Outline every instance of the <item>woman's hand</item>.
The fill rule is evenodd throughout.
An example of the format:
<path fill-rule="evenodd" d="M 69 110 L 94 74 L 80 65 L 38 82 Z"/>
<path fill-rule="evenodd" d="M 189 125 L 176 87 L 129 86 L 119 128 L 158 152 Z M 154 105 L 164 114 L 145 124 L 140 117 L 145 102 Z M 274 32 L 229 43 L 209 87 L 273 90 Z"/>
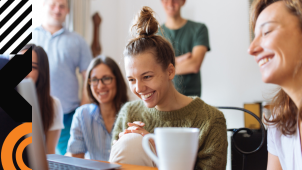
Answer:
<path fill-rule="evenodd" d="M 124 135 L 128 133 L 138 133 L 142 135 L 143 136 L 149 133 L 149 132 L 142 128 L 146 125 L 143 122 L 139 121 L 135 121 L 132 123 L 128 122 L 127 124 L 129 127 L 122 132 L 119 133 L 119 139 Z M 113 143 L 113 145 L 118 141 L 116 140 L 114 140 Z"/>
<path fill-rule="evenodd" d="M 134 121 L 136 122 L 130 123 L 130 122 L 126 124 L 129 126 L 129 127 L 119 134 L 119 138 L 120 138 L 124 135 L 128 133 L 137 133 L 143 135 L 141 136 L 145 136 L 145 135 L 150 133 L 143 128 L 146 125 L 143 122 L 139 121 Z"/>
<path fill-rule="evenodd" d="M 145 135 L 150 133 L 143 128 L 145 125 L 145 123 L 138 121 L 136 121 L 132 123 L 128 123 L 128 127 L 129 126 L 125 131 L 127 133 L 137 133 L 143 135 L 141 136 L 145 136 Z"/>
<path fill-rule="evenodd" d="M 136 121 L 132 123 L 128 123 L 128 127 L 129 125 L 128 129 L 125 130 L 126 133 L 137 133 L 142 135 L 143 136 L 147 135 L 148 134 L 150 133 L 143 128 L 145 125 L 146 124 L 140 121 Z M 154 140 L 150 139 L 149 141 L 152 145 L 155 150 L 156 150 L 156 148 Z M 123 133 L 122 136 L 124 135 Z"/>
<path fill-rule="evenodd" d="M 142 135 L 143 136 L 147 135 L 148 134 L 150 133 L 144 129 L 145 123 L 144 123 L 140 121 L 136 121 L 132 123 L 130 123 L 130 122 L 126 124 L 129 126 L 129 127 L 123 131 L 124 132 L 119 133 L 119 138 L 120 138 L 124 135 L 130 133 L 137 133 Z M 150 141 L 155 148 L 155 146 L 153 139 L 152 141 L 151 141 L 150 139 Z M 114 140 L 113 143 L 114 144 L 118 141 L 116 140 Z"/>

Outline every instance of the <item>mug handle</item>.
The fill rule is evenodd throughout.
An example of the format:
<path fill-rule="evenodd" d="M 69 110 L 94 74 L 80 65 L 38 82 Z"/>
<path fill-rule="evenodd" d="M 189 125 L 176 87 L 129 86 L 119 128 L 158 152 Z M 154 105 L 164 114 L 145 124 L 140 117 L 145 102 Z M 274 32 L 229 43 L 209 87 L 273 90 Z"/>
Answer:
<path fill-rule="evenodd" d="M 148 156 L 154 161 L 157 166 L 159 165 L 158 159 L 155 155 L 151 150 L 149 144 L 149 139 L 153 139 L 155 142 L 155 135 L 153 134 L 148 134 L 144 136 L 142 142 L 143 149 L 144 149 Z"/>

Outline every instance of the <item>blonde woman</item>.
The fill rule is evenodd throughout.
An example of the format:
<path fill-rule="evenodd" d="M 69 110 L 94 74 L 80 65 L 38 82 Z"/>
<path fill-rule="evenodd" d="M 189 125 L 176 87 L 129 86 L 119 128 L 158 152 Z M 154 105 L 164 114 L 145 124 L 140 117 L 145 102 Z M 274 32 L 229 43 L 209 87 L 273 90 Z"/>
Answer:
<path fill-rule="evenodd" d="M 266 83 L 276 84 L 280 86 L 280 90 L 273 99 L 272 117 L 267 118 L 268 126 L 268 161 L 267 170 L 279 170 L 283 169 L 290 170 L 302 170 L 302 115 L 301 111 L 302 107 L 302 0 L 255 0 L 251 13 L 251 24 L 255 34 L 255 38 L 251 44 L 249 49 L 249 53 L 254 56 L 256 61 L 259 65 L 262 76 L 262 80 Z"/>

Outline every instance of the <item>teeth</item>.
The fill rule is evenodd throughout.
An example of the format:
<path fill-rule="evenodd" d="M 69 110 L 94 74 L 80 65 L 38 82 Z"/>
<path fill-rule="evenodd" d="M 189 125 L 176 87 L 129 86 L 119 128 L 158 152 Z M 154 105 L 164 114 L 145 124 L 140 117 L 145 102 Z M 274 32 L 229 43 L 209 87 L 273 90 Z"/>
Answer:
<path fill-rule="evenodd" d="M 150 93 L 146 95 L 141 95 L 143 99 L 146 99 L 151 96 L 154 92 Z"/>
<path fill-rule="evenodd" d="M 109 92 L 103 92 L 98 94 L 103 95 L 104 95 L 108 93 Z"/>
<path fill-rule="evenodd" d="M 258 64 L 260 67 L 265 64 L 271 60 L 270 58 L 264 58 L 260 60 Z"/>

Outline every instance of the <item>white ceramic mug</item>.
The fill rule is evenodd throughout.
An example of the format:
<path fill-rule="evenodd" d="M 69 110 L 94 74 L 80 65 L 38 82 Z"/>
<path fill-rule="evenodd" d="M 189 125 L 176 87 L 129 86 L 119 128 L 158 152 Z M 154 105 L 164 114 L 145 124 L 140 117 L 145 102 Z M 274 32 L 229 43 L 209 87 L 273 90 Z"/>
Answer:
<path fill-rule="evenodd" d="M 155 128 L 155 134 L 147 134 L 143 139 L 142 144 L 144 149 L 147 154 L 156 164 L 159 170 L 193 170 L 197 155 L 198 149 L 198 144 L 199 128 L 191 128 L 169 127 L 164 127 L 162 128 Z M 155 140 L 156 150 L 158 157 L 151 151 L 149 144 L 149 139 Z"/>

